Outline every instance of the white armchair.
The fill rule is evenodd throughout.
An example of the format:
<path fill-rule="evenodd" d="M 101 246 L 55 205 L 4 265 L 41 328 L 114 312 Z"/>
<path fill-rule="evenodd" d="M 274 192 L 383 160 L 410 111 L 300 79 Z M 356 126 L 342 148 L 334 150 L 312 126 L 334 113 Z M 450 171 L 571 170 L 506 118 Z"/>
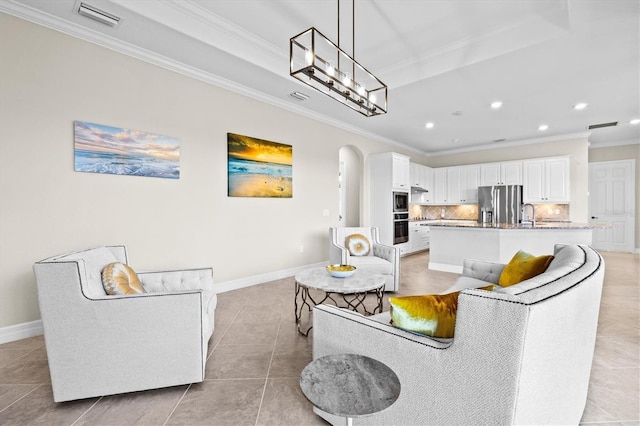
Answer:
<path fill-rule="evenodd" d="M 106 295 L 102 285 L 101 271 L 106 265 L 113 262 L 128 263 L 126 249 L 123 245 L 96 248 L 49 258 L 35 263 L 34 268 L 54 399 L 57 402 L 200 382 L 204 380 L 209 338 L 213 333 L 216 299 L 211 268 L 191 270 L 145 273 L 137 273 L 147 293 L 131 295 Z"/>
<path fill-rule="evenodd" d="M 398 249 L 394 247 L 381 244 L 379 237 L 379 229 L 375 227 L 331 227 L 329 230 L 329 258 L 331 264 L 345 264 L 352 265 L 361 270 L 366 270 L 379 273 L 385 276 L 385 291 L 397 291 L 399 287 L 400 258 Z M 365 236 L 371 244 L 371 250 L 367 255 L 361 256 L 352 256 L 346 246 L 345 242 L 348 237 L 354 234 L 360 234 Z"/>

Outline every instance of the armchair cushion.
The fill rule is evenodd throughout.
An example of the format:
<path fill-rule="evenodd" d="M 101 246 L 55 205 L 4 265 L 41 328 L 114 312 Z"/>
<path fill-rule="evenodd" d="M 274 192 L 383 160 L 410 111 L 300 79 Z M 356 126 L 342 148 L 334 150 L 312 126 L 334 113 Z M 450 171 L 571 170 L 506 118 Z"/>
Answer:
<path fill-rule="evenodd" d="M 371 244 L 368 238 L 362 234 L 356 233 L 357 234 L 352 234 L 346 237 L 345 244 L 351 256 L 366 256 L 370 254 L 371 248 Z"/>
<path fill-rule="evenodd" d="M 498 284 L 503 287 L 507 287 L 529 279 L 546 271 L 547 268 L 553 259 L 554 255 L 543 255 L 537 257 L 520 250 L 510 261 L 503 270 L 500 276 Z"/>
<path fill-rule="evenodd" d="M 458 301 L 459 291 L 446 294 L 430 295 L 422 295 L 398 297 L 390 297 L 389 300 L 391 307 L 390 311 L 392 324 L 397 327 L 409 331 L 416 332 L 434 337 L 447 338 L 452 338 L 454 334 Z M 494 285 L 489 285 L 480 289 L 491 291 Z"/>
<path fill-rule="evenodd" d="M 102 280 L 105 291 L 108 295 L 140 294 L 146 292 L 142 285 L 138 276 L 132 268 L 126 264 L 118 262 L 114 262 L 107 265 L 102 272 Z"/>

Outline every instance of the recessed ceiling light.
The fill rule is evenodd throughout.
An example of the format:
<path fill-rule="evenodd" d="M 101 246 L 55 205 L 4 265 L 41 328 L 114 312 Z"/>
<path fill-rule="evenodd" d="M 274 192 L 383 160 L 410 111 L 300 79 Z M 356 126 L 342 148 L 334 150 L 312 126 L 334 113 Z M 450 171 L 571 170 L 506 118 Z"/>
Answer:
<path fill-rule="evenodd" d="M 432 122 L 427 122 L 425 125 L 426 128 L 428 129 L 432 129 L 434 127 L 434 123 Z"/>
<path fill-rule="evenodd" d="M 460 116 L 462 115 L 462 111 L 455 111 L 451 114 L 455 116 Z"/>
<path fill-rule="evenodd" d="M 640 119 L 636 118 L 637 119 L 631 119 L 629 123 L 633 125 L 635 125 L 640 124 Z"/>
<path fill-rule="evenodd" d="M 502 102 L 500 101 L 495 101 L 491 103 L 491 108 L 494 109 L 498 109 L 502 106 Z"/>
<path fill-rule="evenodd" d="M 588 105 L 587 103 L 582 102 L 574 105 L 573 108 L 576 110 L 581 110 L 585 109 Z"/>
<path fill-rule="evenodd" d="M 541 131 L 545 131 L 547 130 L 549 126 L 546 124 L 541 124 L 540 126 L 539 124 L 538 130 Z"/>
<path fill-rule="evenodd" d="M 460 141 L 460 139 L 458 138 L 454 138 L 456 139 L 452 139 L 452 142 L 456 143 Z"/>

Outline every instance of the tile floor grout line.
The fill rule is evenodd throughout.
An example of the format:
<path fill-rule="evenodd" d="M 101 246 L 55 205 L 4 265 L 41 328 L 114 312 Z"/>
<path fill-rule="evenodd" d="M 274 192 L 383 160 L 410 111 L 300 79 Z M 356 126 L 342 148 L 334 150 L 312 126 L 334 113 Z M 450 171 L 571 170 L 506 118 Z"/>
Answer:
<path fill-rule="evenodd" d="M 186 396 L 188 391 L 189 391 L 193 384 L 189 384 L 178 401 L 177 402 L 167 417 L 167 418 L 163 424 L 163 426 L 166 426 L 178 407 L 182 402 Z"/>
<path fill-rule="evenodd" d="M 101 396 L 86 410 L 72 423 L 71 424 L 70 426 L 72 426 L 74 425 L 79 421 L 101 401 L 104 397 L 105 396 Z"/>
<path fill-rule="evenodd" d="M 1 413 L 20 401 L 32 393 L 36 390 L 45 385 L 42 383 L 38 384 L 34 384 L 35 386 L 34 388 L 25 394 L 2 409 L 0 409 L 0 413 Z"/>
<path fill-rule="evenodd" d="M 255 426 L 257 426 L 262 408 L 269 378 L 271 368 L 273 361 L 274 356 L 277 343 L 278 337 L 280 333 L 282 322 L 282 318 L 279 318 L 278 323 L 278 328 L 275 339 L 273 344 L 271 356 L 264 383 L 264 385 L 257 413 L 256 418 Z"/>

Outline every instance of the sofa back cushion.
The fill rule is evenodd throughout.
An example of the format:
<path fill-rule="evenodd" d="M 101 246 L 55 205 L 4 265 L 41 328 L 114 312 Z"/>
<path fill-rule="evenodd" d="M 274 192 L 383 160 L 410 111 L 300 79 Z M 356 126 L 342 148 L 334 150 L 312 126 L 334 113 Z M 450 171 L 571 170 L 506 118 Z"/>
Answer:
<path fill-rule="evenodd" d="M 518 295 L 523 302 L 528 304 L 535 303 L 561 293 L 578 284 L 588 277 L 582 275 L 588 274 L 591 269 L 597 267 L 596 263 L 601 263 L 602 259 L 593 249 L 587 246 L 573 245 L 557 245 L 555 251 L 554 258 L 545 272 L 515 285 L 508 287 L 495 287 L 494 292 Z"/>

